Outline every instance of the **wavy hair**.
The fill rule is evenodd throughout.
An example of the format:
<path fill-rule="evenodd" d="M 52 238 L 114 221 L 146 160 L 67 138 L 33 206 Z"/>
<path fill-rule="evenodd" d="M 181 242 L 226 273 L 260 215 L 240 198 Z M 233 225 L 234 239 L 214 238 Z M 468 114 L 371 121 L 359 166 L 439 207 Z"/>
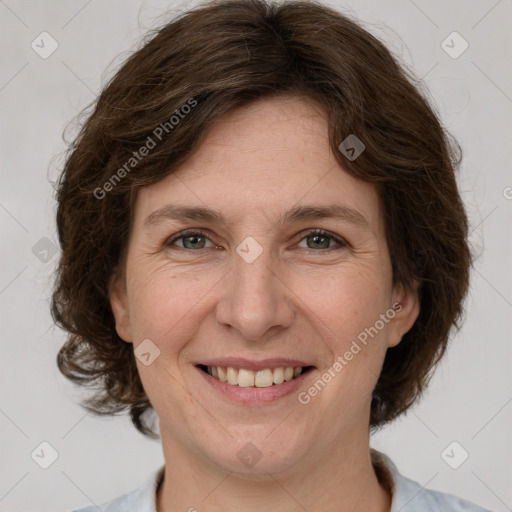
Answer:
<path fill-rule="evenodd" d="M 393 284 L 408 287 L 419 282 L 420 312 L 416 321 L 397 346 L 388 350 L 372 397 L 370 427 L 376 429 L 405 412 L 421 394 L 430 379 L 432 370 L 445 352 L 452 328 L 460 328 L 472 257 L 468 243 L 468 224 L 464 206 L 458 191 L 455 174 L 461 160 L 459 145 L 444 128 L 422 89 L 422 84 L 381 42 L 350 17 L 314 1 L 223 0 L 204 3 L 149 32 L 138 49 L 131 54 L 104 87 L 68 150 L 56 188 L 57 208 L 56 219 L 61 255 L 55 278 L 51 308 L 54 321 L 68 333 L 56 359 L 61 374 L 79 385 L 97 388 L 81 405 L 97 415 L 111 415 L 129 409 L 132 422 L 142 434 L 158 438 L 145 413 L 153 409 L 139 377 L 132 345 L 119 338 L 109 300 L 109 281 L 115 269 L 125 261 L 131 215 L 139 188 L 155 183 L 172 173 L 197 150 L 209 129 L 225 114 L 260 97 L 279 94 L 303 94 L 324 107 L 328 114 L 330 147 L 344 169 L 356 178 L 376 184 L 382 207 L 393 272 Z M 167 126 L 164 138 L 128 171 L 125 165 L 160 126 Z M 356 134 L 367 149 L 352 162 L 337 147 L 350 134 Z M 193 98 L 197 104 L 175 125 L 168 120 Z"/>

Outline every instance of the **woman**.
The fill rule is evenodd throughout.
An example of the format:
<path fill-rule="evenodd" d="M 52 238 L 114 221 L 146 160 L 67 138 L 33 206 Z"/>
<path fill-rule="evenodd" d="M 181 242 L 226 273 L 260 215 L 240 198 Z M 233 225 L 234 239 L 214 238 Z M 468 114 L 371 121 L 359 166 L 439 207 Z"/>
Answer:
<path fill-rule="evenodd" d="M 147 414 L 156 411 L 165 462 L 140 489 L 111 501 L 108 511 L 318 511 L 480 511 L 484 509 L 454 496 L 425 489 L 401 475 L 387 456 L 369 448 L 369 433 L 401 415 L 418 399 L 462 314 L 471 262 L 467 220 L 454 175 L 458 160 L 439 121 L 410 78 L 380 42 L 347 17 L 315 2 L 233 1 L 206 4 L 168 23 L 130 57 L 102 92 L 69 155 L 59 183 L 57 223 L 62 252 L 53 298 L 52 315 L 70 335 L 58 355 L 59 370 L 78 384 L 100 383 L 101 389 L 83 404 L 96 414 L 112 414 L 128 408 L 135 427 L 146 436 L 159 437 Z"/>

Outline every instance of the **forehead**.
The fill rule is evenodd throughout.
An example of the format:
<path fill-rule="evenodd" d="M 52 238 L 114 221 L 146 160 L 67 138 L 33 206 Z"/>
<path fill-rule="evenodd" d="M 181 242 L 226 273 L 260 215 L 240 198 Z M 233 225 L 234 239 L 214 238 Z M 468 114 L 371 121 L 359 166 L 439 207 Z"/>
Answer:
<path fill-rule="evenodd" d="M 248 217 L 271 220 L 281 218 L 288 211 L 301 204 L 325 206 L 336 204 L 360 211 L 375 231 L 379 223 L 378 197 L 374 185 L 355 178 L 343 169 L 329 146 L 327 113 L 321 106 L 303 97 L 290 96 L 260 99 L 226 115 L 213 126 L 197 151 L 177 171 L 158 182 L 139 191 L 135 207 L 135 216 L 139 224 L 155 211 L 169 203 L 215 209 L 222 212 L 225 219 L 237 223 Z"/>

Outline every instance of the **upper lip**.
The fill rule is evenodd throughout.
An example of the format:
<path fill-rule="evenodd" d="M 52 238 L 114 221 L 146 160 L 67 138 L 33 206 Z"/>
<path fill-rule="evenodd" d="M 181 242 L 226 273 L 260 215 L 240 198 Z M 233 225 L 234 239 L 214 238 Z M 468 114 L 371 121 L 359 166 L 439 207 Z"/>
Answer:
<path fill-rule="evenodd" d="M 260 360 L 259 361 L 243 358 L 235 358 L 232 357 L 228 358 L 216 358 L 202 361 L 197 363 L 206 366 L 215 366 L 239 368 L 255 371 L 257 371 L 270 368 L 271 369 L 282 367 L 307 367 L 312 365 L 306 362 L 298 360 L 285 358 L 271 358 Z"/>

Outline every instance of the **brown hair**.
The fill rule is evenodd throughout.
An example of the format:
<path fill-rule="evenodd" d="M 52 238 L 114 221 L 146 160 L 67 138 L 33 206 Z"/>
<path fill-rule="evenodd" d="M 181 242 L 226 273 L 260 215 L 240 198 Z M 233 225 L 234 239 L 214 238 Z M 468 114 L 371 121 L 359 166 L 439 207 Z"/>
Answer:
<path fill-rule="evenodd" d="M 96 414 L 114 414 L 129 408 L 133 424 L 143 434 L 157 437 L 143 413 L 153 409 L 139 378 L 132 345 L 118 337 L 109 301 L 109 281 L 116 267 L 124 262 L 132 209 L 138 188 L 157 182 L 174 171 L 199 147 L 207 132 L 222 115 L 256 99 L 273 94 L 303 94 L 324 106 L 328 114 L 330 147 L 343 167 L 353 176 L 376 185 L 383 210 L 394 283 L 410 288 L 415 280 L 420 284 L 421 311 L 413 326 L 396 347 L 388 349 L 383 368 L 372 397 L 370 427 L 377 428 L 406 411 L 427 386 L 433 368 L 444 354 L 452 327 L 459 327 L 472 257 L 468 244 L 467 219 L 453 173 L 460 163 L 460 147 L 443 128 L 438 117 L 420 91 L 422 82 L 396 60 L 381 42 L 348 17 L 315 1 L 288 1 L 280 4 L 262 0 L 230 0 L 209 2 L 148 33 L 139 50 L 133 53 L 105 86 L 67 154 L 64 168 L 57 185 L 57 228 L 62 251 L 52 298 L 52 314 L 56 323 L 70 333 L 57 356 L 58 367 L 65 376 L 80 385 L 97 386 L 97 392 L 82 403 L 86 409 Z M 352 162 L 337 147 L 351 133 L 364 143 L 366 150 Z M 125 165 L 154 136 L 158 126 L 166 133 L 142 160 Z"/>

